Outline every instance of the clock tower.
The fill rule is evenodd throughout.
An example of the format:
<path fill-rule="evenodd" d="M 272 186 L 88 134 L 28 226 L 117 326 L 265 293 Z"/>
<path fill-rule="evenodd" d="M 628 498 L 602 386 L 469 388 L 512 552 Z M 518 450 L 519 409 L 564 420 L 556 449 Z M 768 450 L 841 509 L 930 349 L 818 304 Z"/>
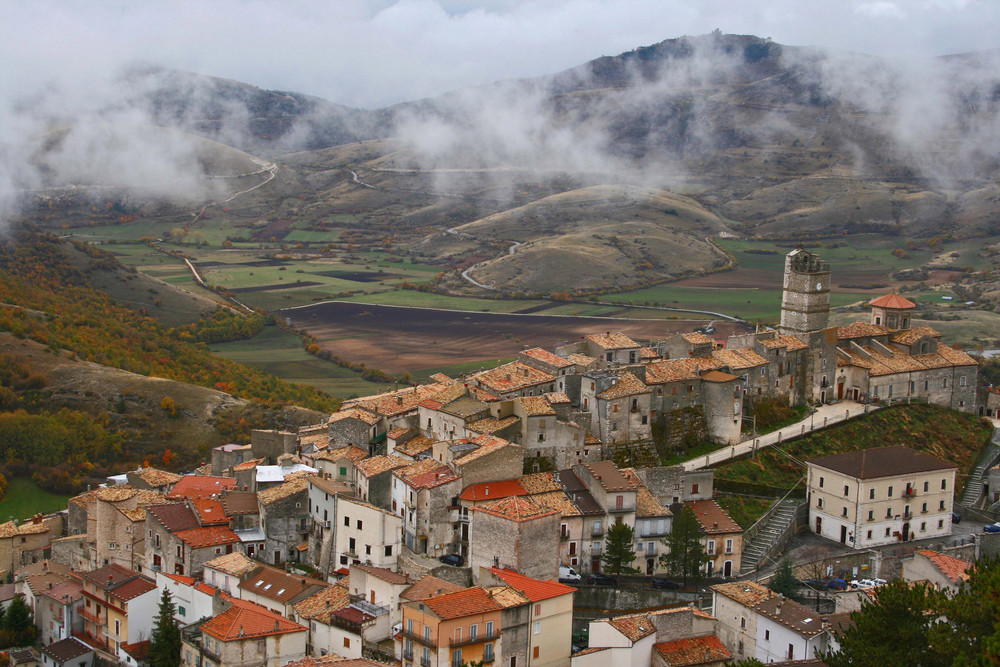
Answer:
<path fill-rule="evenodd" d="M 800 248 L 788 253 L 785 262 L 780 327 L 781 333 L 794 334 L 824 330 L 828 327 L 829 311 L 830 269 L 827 263 L 814 254 Z"/>

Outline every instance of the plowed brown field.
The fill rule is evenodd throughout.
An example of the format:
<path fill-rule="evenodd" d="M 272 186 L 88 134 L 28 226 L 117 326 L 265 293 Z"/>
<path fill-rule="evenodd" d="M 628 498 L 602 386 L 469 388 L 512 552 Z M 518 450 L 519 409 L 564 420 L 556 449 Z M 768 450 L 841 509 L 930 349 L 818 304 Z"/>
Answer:
<path fill-rule="evenodd" d="M 542 347 L 550 350 L 587 334 L 620 331 L 639 340 L 662 339 L 673 333 L 690 331 L 705 324 L 705 320 L 652 320 L 489 313 L 373 305 L 345 302 L 329 302 L 280 312 L 280 316 L 289 319 L 292 326 L 309 331 L 323 348 L 344 359 L 365 364 L 394 374 L 432 369 L 469 362 L 513 357 L 523 348 Z M 742 332 L 742 326 L 731 323 L 717 323 L 713 338 L 723 339 L 735 332 Z"/>

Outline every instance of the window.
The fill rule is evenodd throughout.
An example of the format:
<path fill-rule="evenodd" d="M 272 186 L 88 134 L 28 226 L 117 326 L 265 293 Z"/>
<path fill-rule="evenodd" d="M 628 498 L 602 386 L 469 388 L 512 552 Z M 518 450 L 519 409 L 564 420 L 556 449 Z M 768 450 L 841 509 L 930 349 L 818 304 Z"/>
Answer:
<path fill-rule="evenodd" d="M 358 530 L 361 530 L 363 527 L 363 521 L 361 520 L 357 520 L 356 522 L 356 526 Z"/>
<path fill-rule="evenodd" d="M 868 530 L 867 533 L 867 539 L 872 539 L 872 530 Z"/>
<path fill-rule="evenodd" d="M 486 624 L 486 635 L 489 637 L 493 636 L 494 632 L 494 622 L 489 620 Z"/>
<path fill-rule="evenodd" d="M 788 660 L 790 661 L 794 659 L 794 645 L 790 643 L 788 646 L 787 659 Z"/>
<path fill-rule="evenodd" d="M 470 640 L 475 640 L 478 636 L 478 624 L 471 624 L 469 634 Z"/>
<path fill-rule="evenodd" d="M 612 411 L 616 413 L 619 411 L 619 407 L 618 404 L 614 404 L 613 406 L 613 410 Z"/>
<path fill-rule="evenodd" d="M 176 545 L 176 555 L 178 558 L 182 558 L 182 546 L 180 545 Z"/>
<path fill-rule="evenodd" d="M 348 637 L 344 637 L 343 644 L 345 648 L 350 648 L 350 638 Z"/>
<path fill-rule="evenodd" d="M 947 487 L 947 481 L 946 479 L 942 479 L 941 484 L 941 490 L 945 490 Z"/>
<path fill-rule="evenodd" d="M 707 547 L 706 551 L 707 555 L 715 555 L 715 540 L 708 540 Z"/>
<path fill-rule="evenodd" d="M 967 385 L 967 381 L 966 376 L 960 376 L 960 380 L 959 384 L 962 388 L 963 387 Z"/>
<path fill-rule="evenodd" d="M 350 518 L 347 516 L 345 516 L 344 519 L 344 525 L 345 527 L 349 527 L 350 525 Z"/>
<path fill-rule="evenodd" d="M 186 616 L 186 610 L 184 606 L 182 606 L 178 605 L 177 610 L 179 615 L 184 616 Z"/>
<path fill-rule="evenodd" d="M 733 539 L 729 538 L 731 539 L 726 539 L 725 544 L 725 554 L 733 554 Z M 654 543 L 648 543 L 651 545 Z M 652 549 L 650 547 L 650 552 Z"/>
<path fill-rule="evenodd" d="M 921 532 L 927 531 L 926 530 L 926 522 L 921 522 L 921 526 L 920 528 Z"/>
<path fill-rule="evenodd" d="M 540 653 L 540 649 L 538 646 L 534 646 L 536 647 L 533 647 L 533 658 L 539 658 Z"/>
<path fill-rule="evenodd" d="M 393 546 L 389 545 L 384 547 L 384 554 L 387 558 L 392 556 L 392 547 Z"/>
<path fill-rule="evenodd" d="M 746 617 L 741 617 L 740 625 L 741 629 L 745 629 L 746 627 Z"/>
<path fill-rule="evenodd" d="M 769 630 L 765 630 L 765 640 L 769 640 L 770 638 L 770 632 Z"/>
<path fill-rule="evenodd" d="M 892 509 L 890 506 L 886 511 L 886 518 L 892 518 L 893 514 Z"/>
<path fill-rule="evenodd" d="M 945 507 L 945 502 L 946 501 L 942 500 L 939 503 L 939 509 L 940 511 L 944 511 Z"/>
<path fill-rule="evenodd" d="M 817 501 L 817 508 L 822 509 L 823 507 L 823 498 L 818 496 Z"/>
<path fill-rule="evenodd" d="M 535 621 L 533 624 L 532 630 L 533 634 L 537 635 L 541 633 L 540 621 Z"/>
<path fill-rule="evenodd" d="M 534 606 L 534 615 L 538 616 L 539 615 L 541 614 L 541 604 L 537 602 Z"/>
<path fill-rule="evenodd" d="M 922 513 L 926 513 L 928 511 L 928 507 L 927 503 L 923 503 L 922 506 Z"/>
<path fill-rule="evenodd" d="M 889 486 L 888 488 L 887 497 L 891 498 L 893 495 L 893 486 Z"/>
<path fill-rule="evenodd" d="M 699 492 L 699 483 L 693 483 L 691 486 L 691 493 L 694 494 L 698 494 Z"/>
<path fill-rule="evenodd" d="M 849 494 L 849 487 L 850 486 L 846 485 L 844 487 L 844 496 L 848 496 Z"/>
<path fill-rule="evenodd" d="M 890 535 L 890 528 L 886 528 L 885 531 L 885 537 L 889 537 Z"/>
<path fill-rule="evenodd" d="M 923 490 L 924 492 L 928 492 L 929 490 L 929 482 L 927 481 L 925 481 L 923 485 Z"/>
<path fill-rule="evenodd" d="M 868 519 L 869 521 L 873 521 L 874 519 L 874 512 L 873 510 L 869 510 L 868 515 Z"/>
<path fill-rule="evenodd" d="M 843 508 L 842 506 L 842 515 L 843 517 L 847 517 L 848 515 L 848 509 L 845 505 Z"/>
<path fill-rule="evenodd" d="M 938 527 L 939 529 L 943 528 L 944 524 L 944 520 L 943 519 L 938 521 Z"/>
<path fill-rule="evenodd" d="M 942 388 L 947 388 L 948 384 L 948 380 L 947 378 L 943 378 L 942 383 Z"/>
<path fill-rule="evenodd" d="M 430 641 L 430 627 L 425 625 L 423 629 L 423 634 L 425 642 L 426 641 Z M 460 639 L 460 635 L 459 633 L 459 637 Z"/>
<path fill-rule="evenodd" d="M 869 498 L 873 500 L 875 499 L 875 489 L 873 488 L 871 488 L 869 492 Z"/>
<path fill-rule="evenodd" d="M 823 488 L 825 480 L 824 477 L 820 476 L 819 479 L 819 488 Z"/>

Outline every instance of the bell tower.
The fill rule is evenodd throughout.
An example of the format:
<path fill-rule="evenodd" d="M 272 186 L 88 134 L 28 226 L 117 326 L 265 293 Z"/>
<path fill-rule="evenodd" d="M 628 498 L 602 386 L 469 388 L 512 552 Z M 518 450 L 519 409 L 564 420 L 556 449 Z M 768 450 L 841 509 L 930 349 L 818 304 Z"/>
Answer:
<path fill-rule="evenodd" d="M 830 269 L 828 263 L 822 260 L 818 256 L 800 248 L 788 253 L 785 262 L 780 327 L 781 333 L 792 334 L 819 331 L 827 328 L 829 316 Z"/>

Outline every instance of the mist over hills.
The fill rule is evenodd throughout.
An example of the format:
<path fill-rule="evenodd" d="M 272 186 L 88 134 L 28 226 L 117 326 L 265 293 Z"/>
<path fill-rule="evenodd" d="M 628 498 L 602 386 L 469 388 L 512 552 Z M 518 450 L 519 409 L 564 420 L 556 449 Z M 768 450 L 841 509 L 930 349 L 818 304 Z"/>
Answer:
<path fill-rule="evenodd" d="M 766 38 L 717 33 L 672 39 L 539 78 L 498 82 L 376 110 L 356 109 L 294 92 L 270 91 L 229 80 L 152 67 L 136 67 L 116 76 L 79 111 L 58 103 L 54 93 L 21 102 L 20 123 L 29 112 L 35 121 L 25 141 L 5 150 L 0 180 L 8 191 L 73 184 L 81 171 L 58 168 L 67 161 L 91 165 L 90 182 L 134 189 L 136 172 L 159 183 L 158 198 L 213 201 L 244 186 L 213 181 L 221 171 L 239 176 L 238 159 L 212 160 L 202 138 L 249 153 L 243 160 L 276 160 L 278 178 L 230 205 L 247 209 L 246 215 L 324 215 L 345 210 L 364 211 L 424 257 L 461 256 L 496 259 L 476 269 L 479 281 L 535 291 L 552 276 L 524 270 L 530 259 L 489 250 L 499 241 L 531 241 L 530 256 L 544 263 L 548 247 L 563 265 L 612 248 L 606 236 L 619 224 L 635 224 L 655 237 L 656 257 L 620 250 L 620 270 L 607 266 L 583 282 L 596 289 L 637 285 L 718 267 L 719 259 L 703 242 L 706 236 L 725 234 L 799 239 L 871 231 L 908 236 L 934 235 L 979 236 L 1000 230 L 998 163 L 1000 152 L 1000 54 L 992 52 L 904 61 L 779 44 Z M 93 140 L 95 121 L 115 127 L 113 143 Z M 692 218 L 689 205 L 655 207 L 679 195 L 703 210 Z M 59 142 L 50 138 L 56 121 L 66 128 Z M 135 144 L 131 165 L 117 158 Z M 582 196 L 551 197 L 582 189 Z M 607 206 L 617 196 L 625 205 Z M 460 236 L 443 233 L 460 227 Z"/>

